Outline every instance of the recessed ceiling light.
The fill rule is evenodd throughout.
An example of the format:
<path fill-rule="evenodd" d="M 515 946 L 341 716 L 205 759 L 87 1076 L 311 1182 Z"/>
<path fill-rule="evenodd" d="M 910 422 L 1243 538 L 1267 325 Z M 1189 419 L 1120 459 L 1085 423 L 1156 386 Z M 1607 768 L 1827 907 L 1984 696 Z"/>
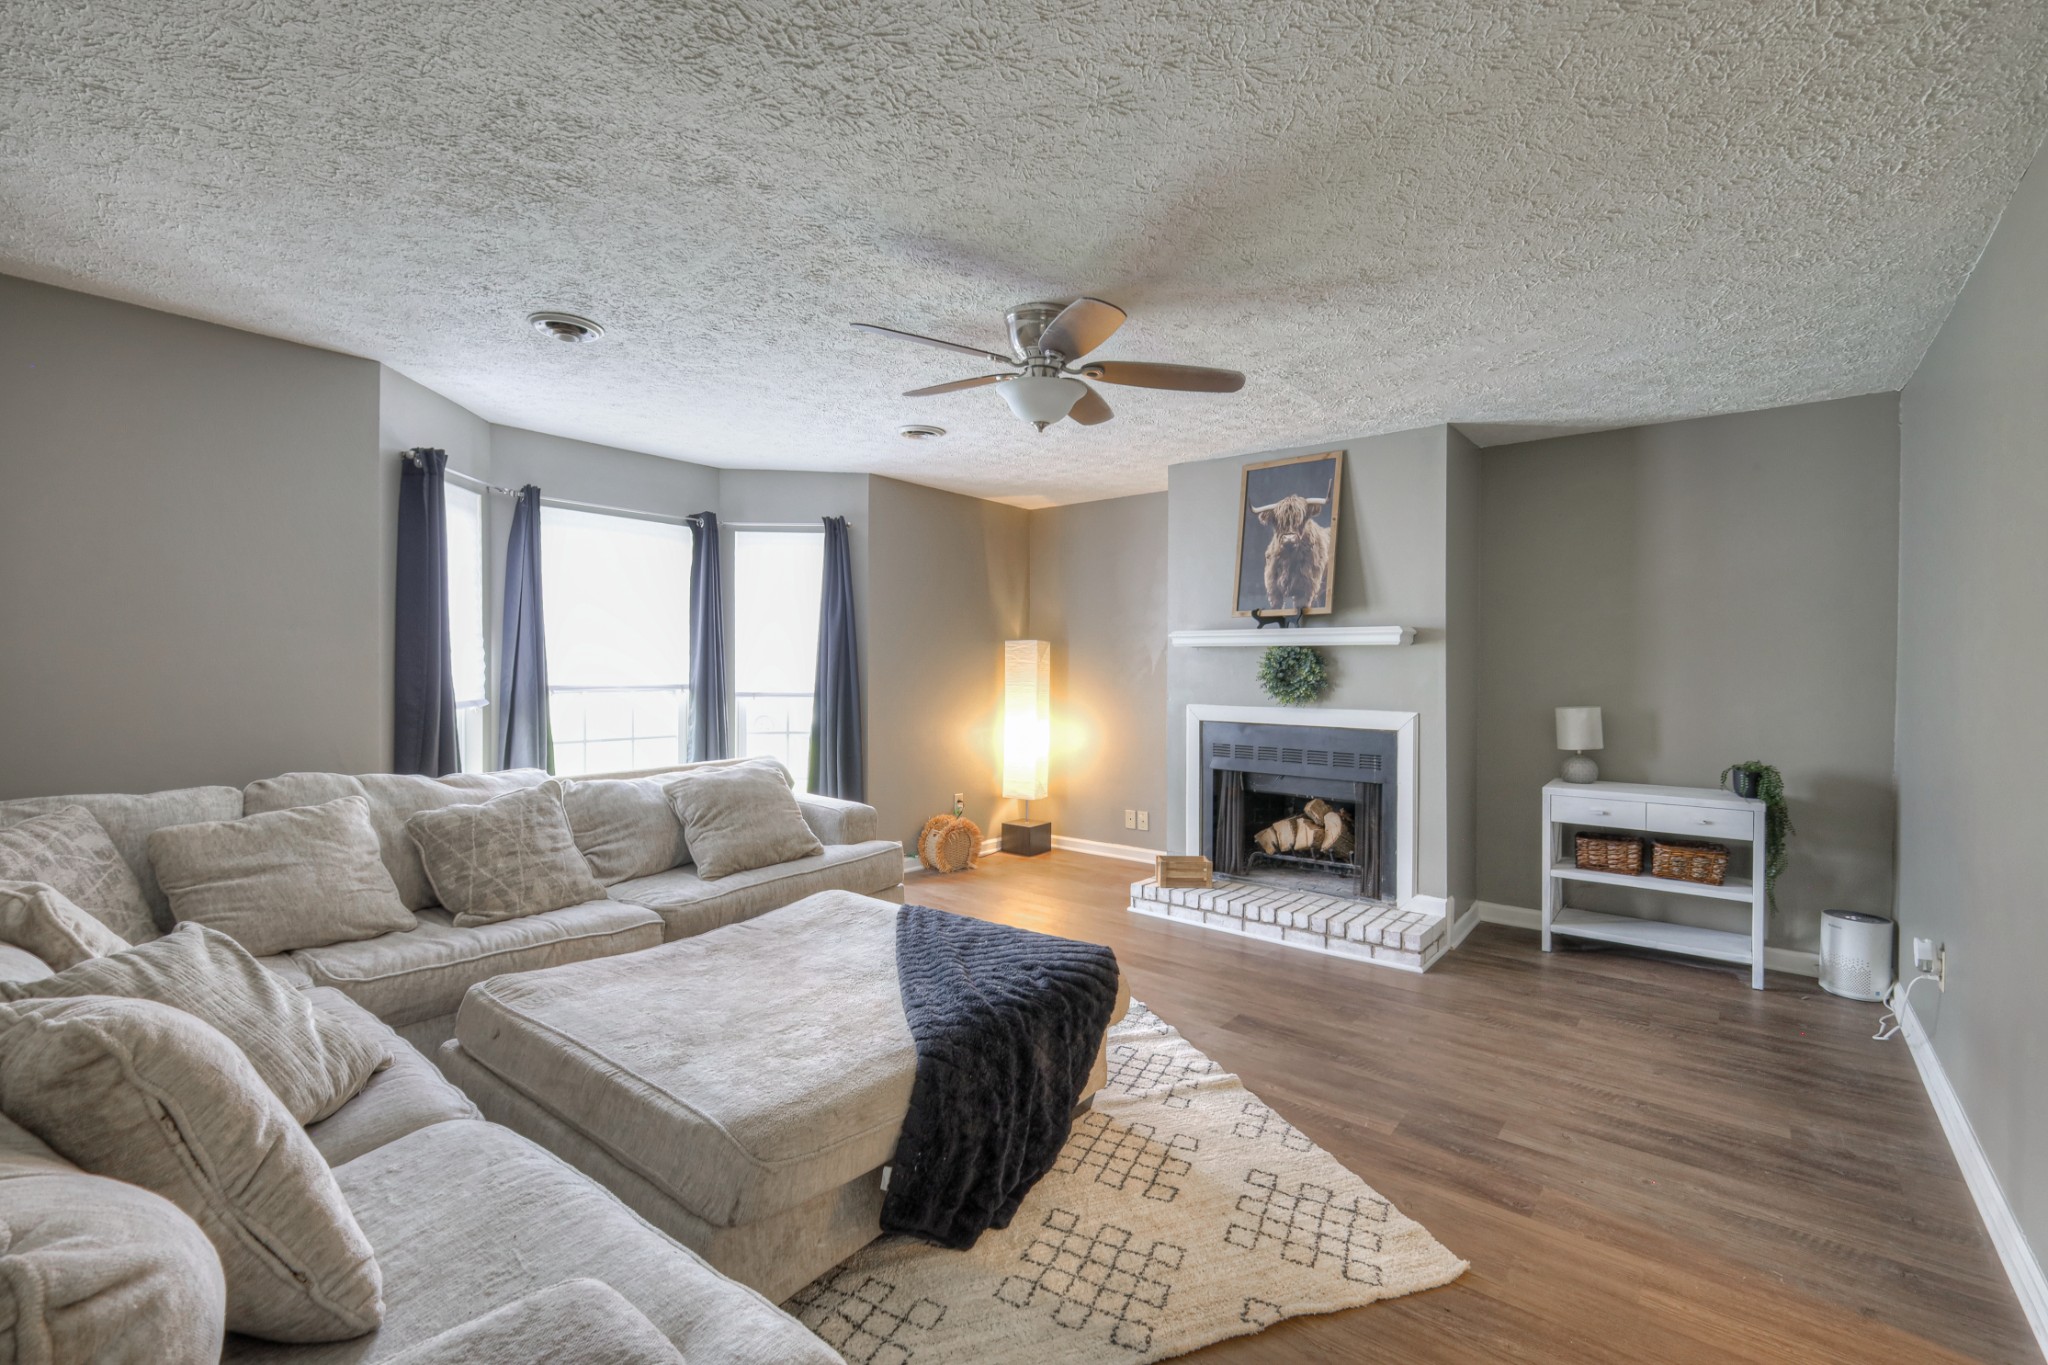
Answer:
<path fill-rule="evenodd" d="M 567 343 L 587 343 L 596 341 L 604 335 L 604 328 L 593 320 L 567 313 L 550 311 L 532 313 L 528 319 L 529 324 L 542 335 Z"/>
<path fill-rule="evenodd" d="M 944 428 L 924 424 L 906 425 L 899 429 L 899 435 L 907 439 L 920 440 L 942 437 L 946 433 Z"/>

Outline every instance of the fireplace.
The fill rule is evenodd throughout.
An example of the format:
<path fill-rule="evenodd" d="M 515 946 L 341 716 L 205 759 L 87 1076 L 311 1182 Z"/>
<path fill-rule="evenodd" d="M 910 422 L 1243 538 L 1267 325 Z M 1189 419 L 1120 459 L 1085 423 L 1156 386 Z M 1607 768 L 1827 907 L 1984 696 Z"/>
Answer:
<path fill-rule="evenodd" d="M 1389 902 L 1397 897 L 1399 768 L 1396 732 L 1386 730 L 1230 721 L 1202 721 L 1199 736 L 1200 849 L 1219 876 L 1271 882 L 1302 890 Z"/>

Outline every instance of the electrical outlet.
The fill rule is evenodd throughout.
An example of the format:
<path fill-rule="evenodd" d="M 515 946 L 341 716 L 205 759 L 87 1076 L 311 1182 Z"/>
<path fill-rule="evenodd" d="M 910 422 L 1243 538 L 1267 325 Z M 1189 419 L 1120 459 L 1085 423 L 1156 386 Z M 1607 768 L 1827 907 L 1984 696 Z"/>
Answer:
<path fill-rule="evenodd" d="M 1142 831 L 1149 831 L 1149 811 L 1141 810 L 1137 812 L 1137 828 Z"/>
<path fill-rule="evenodd" d="M 1124 812 L 1124 827 L 1128 829 L 1133 829 L 1137 828 L 1137 820 L 1135 810 L 1127 808 Z"/>

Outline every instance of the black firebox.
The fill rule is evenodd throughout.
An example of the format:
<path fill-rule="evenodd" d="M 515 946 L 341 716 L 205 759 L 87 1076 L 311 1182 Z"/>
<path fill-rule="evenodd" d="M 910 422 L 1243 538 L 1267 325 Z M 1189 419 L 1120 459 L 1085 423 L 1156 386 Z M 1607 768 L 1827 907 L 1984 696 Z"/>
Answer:
<path fill-rule="evenodd" d="M 1391 900 L 1395 894 L 1397 737 L 1393 731 L 1237 722 L 1203 722 L 1200 747 L 1206 769 L 1202 786 L 1201 849 L 1218 875 L 1269 879 L 1375 900 Z M 1336 810 L 1349 836 L 1332 848 L 1314 842 L 1295 848 L 1261 846 L 1256 837 L 1280 820 Z"/>

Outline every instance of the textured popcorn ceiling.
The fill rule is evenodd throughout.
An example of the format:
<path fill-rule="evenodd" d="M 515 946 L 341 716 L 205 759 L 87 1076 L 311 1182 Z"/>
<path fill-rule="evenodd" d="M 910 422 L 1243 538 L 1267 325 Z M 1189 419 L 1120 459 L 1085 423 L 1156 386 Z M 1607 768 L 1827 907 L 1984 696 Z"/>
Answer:
<path fill-rule="evenodd" d="M 0 24 L 0 270 L 377 358 L 496 421 L 721 465 L 878 471 L 978 494 L 1055 502 L 1160 488 L 1170 462 L 1452 420 L 1487 438 L 1723 412 L 1900 387 L 1935 334 L 2048 123 L 2048 5 L 2032 0 L 1835 3 L 1234 3 L 977 4 L 946 0 L 582 4 L 7 0 Z M 900 390 L 983 372 L 973 359 L 856 334 L 856 318 L 1000 348 L 1007 305 L 1082 291 L 1122 304 L 1132 320 L 1099 355 L 1241 367 L 1251 378 L 1238 396 L 1175 395 L 1103 386 L 1117 419 L 1034 434 L 989 390 L 907 401 Z M 521 319 L 542 306 L 591 314 L 611 330 L 601 345 L 575 349 L 532 336 Z M 913 445 L 893 432 L 912 420 L 949 427 L 944 440 Z"/>

